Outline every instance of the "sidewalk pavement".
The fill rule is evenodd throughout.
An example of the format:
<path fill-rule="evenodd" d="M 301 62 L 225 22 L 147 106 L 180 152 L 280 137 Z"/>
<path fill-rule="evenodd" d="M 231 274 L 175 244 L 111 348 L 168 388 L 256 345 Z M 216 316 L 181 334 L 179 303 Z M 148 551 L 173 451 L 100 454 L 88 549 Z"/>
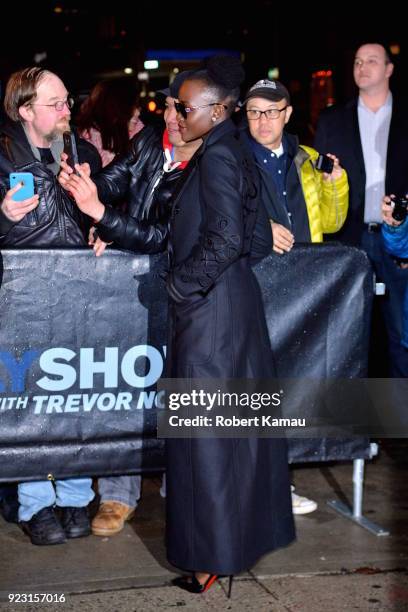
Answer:
<path fill-rule="evenodd" d="M 379 457 L 366 464 L 363 512 L 366 517 L 390 531 L 389 537 L 377 537 L 334 512 L 326 503 L 330 498 L 352 504 L 352 466 L 350 462 L 296 466 L 292 471 L 297 493 L 316 499 L 319 505 L 315 513 L 296 517 L 298 541 L 287 548 L 266 556 L 248 573 L 238 576 L 234 581 L 231 601 L 226 598 L 226 580 L 221 580 L 203 597 L 189 594 L 169 585 L 177 570 L 166 563 L 164 544 L 164 500 L 159 496 L 160 478 L 147 476 L 144 480 L 142 499 L 134 517 L 121 533 L 111 538 L 90 537 L 53 547 L 34 547 L 17 525 L 0 520 L 0 610 L 54 610 L 84 612 L 169 610 L 180 607 L 184 610 L 251 610 L 277 612 L 363 611 L 400 612 L 408 610 L 408 483 L 406 477 L 408 441 L 382 441 Z M 7 603 L 9 593 L 34 593 L 65 594 L 65 603 Z"/>

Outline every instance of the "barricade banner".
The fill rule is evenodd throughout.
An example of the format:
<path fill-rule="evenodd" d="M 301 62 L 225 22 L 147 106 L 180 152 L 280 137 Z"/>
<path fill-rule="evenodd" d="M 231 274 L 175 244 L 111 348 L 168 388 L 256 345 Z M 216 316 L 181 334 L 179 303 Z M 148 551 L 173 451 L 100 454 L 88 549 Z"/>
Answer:
<path fill-rule="evenodd" d="M 89 249 L 29 250 L 2 251 L 3 274 L 0 293 L 0 481 L 71 477 L 77 475 L 120 474 L 164 469 L 164 442 L 156 436 L 157 413 L 164 407 L 163 394 L 155 386 L 162 375 L 166 351 L 167 298 L 161 273 L 166 258 L 142 256 L 111 249 L 98 259 Z M 272 254 L 255 269 L 264 294 L 268 325 L 280 377 L 328 377 L 347 378 L 365 376 L 369 320 L 373 288 L 372 270 L 365 256 L 360 250 L 330 244 L 299 246 L 283 257 Z M 338 459 L 368 456 L 368 440 L 291 441 L 291 455 L 296 461 Z"/>

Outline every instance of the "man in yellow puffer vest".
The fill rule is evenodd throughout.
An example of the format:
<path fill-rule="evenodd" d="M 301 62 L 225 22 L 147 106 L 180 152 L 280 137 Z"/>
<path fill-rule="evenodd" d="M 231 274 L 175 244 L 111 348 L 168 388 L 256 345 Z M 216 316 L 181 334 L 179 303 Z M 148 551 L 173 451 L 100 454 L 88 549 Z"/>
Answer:
<path fill-rule="evenodd" d="M 248 90 L 244 104 L 249 128 L 248 139 L 261 175 L 261 198 L 271 222 L 274 251 L 281 254 L 290 250 L 295 242 L 322 242 L 323 234 L 337 232 L 342 226 L 346 218 L 348 207 L 348 182 L 346 173 L 335 156 L 327 154 L 333 161 L 333 171 L 329 174 L 317 169 L 316 162 L 319 155 L 316 150 L 299 144 L 296 137 L 285 132 L 284 127 L 288 123 L 293 109 L 290 103 L 289 92 L 282 83 L 265 79 L 258 82 Z"/>

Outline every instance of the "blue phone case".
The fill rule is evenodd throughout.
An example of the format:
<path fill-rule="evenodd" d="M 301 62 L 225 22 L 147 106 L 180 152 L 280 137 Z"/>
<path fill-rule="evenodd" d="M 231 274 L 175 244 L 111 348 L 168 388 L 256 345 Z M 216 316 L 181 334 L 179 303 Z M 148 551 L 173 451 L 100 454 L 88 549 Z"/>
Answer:
<path fill-rule="evenodd" d="M 10 181 L 10 188 L 12 188 L 19 183 L 23 183 L 23 185 L 17 192 L 13 194 L 12 199 L 16 201 L 22 201 L 33 196 L 34 194 L 34 179 L 33 174 L 28 172 L 27 173 L 21 172 L 23 173 L 12 173 L 9 175 Z"/>

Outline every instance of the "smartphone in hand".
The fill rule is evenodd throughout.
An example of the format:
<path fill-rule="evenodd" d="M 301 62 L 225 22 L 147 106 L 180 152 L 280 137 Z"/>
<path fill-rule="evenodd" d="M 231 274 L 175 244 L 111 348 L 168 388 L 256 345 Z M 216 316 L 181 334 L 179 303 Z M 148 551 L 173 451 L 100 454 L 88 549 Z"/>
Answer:
<path fill-rule="evenodd" d="M 331 174 L 333 170 L 334 164 L 334 160 L 331 158 L 325 155 L 321 154 L 319 154 L 315 164 L 316 169 L 322 172 L 324 172 L 328 174 Z"/>
<path fill-rule="evenodd" d="M 22 201 L 34 196 L 34 178 L 32 173 L 27 172 L 15 173 L 10 173 L 9 177 L 10 183 L 10 188 L 14 187 L 18 184 L 22 184 L 22 186 L 17 192 L 13 194 L 12 199 L 16 201 Z"/>
<path fill-rule="evenodd" d="M 73 133 L 69 131 L 65 131 L 63 134 L 64 152 L 68 156 L 66 161 L 69 166 L 73 169 L 76 174 L 78 174 L 75 168 L 75 164 L 79 164 L 79 161 L 75 137 Z"/>

